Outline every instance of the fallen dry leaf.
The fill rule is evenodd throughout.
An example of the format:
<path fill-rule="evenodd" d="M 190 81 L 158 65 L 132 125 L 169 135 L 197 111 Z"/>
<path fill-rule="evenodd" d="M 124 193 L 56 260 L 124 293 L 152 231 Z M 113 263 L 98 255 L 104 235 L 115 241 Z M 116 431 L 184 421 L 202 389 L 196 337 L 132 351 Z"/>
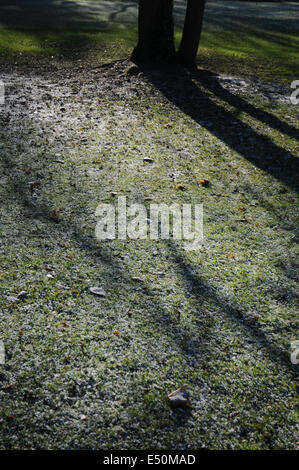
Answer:
<path fill-rule="evenodd" d="M 138 282 L 144 282 L 144 280 L 142 278 L 138 277 L 132 277 L 132 280 Z"/>
<path fill-rule="evenodd" d="M 31 182 L 29 183 L 31 191 L 32 190 L 33 190 L 38 186 L 40 186 L 41 182 L 39 181 L 34 181 L 36 182 Z"/>
<path fill-rule="evenodd" d="M 106 295 L 106 293 L 103 288 L 99 287 L 90 287 L 89 289 L 92 294 L 93 292 L 93 294 L 101 297 L 105 297 Z"/>
<path fill-rule="evenodd" d="M 183 387 L 170 393 L 168 396 L 170 403 L 173 408 L 180 407 L 184 408 L 189 407 L 190 407 L 189 395 Z"/>
<path fill-rule="evenodd" d="M 45 264 L 44 267 L 46 271 L 53 271 L 55 269 L 53 265 Z"/>
<path fill-rule="evenodd" d="M 67 248 L 70 246 L 66 244 L 60 244 L 58 245 L 62 248 Z"/>
<path fill-rule="evenodd" d="M 59 221 L 60 213 L 59 211 L 53 210 L 50 213 L 49 217 L 51 217 L 49 218 L 57 222 Z"/>

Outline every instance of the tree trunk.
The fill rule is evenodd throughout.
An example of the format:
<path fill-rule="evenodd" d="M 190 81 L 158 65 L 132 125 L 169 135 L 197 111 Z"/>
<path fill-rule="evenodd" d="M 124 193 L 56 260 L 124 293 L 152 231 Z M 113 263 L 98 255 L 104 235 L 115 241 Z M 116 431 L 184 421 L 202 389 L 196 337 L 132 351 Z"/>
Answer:
<path fill-rule="evenodd" d="M 146 62 L 156 62 L 160 63 L 171 62 L 175 61 L 174 31 L 173 16 L 173 0 L 139 0 L 138 30 L 138 43 L 133 52 L 131 59 L 137 63 Z"/>
<path fill-rule="evenodd" d="M 199 44 L 202 27 L 203 18 L 205 5 L 205 0 L 188 0 L 185 20 L 182 38 L 178 53 L 178 56 L 181 63 L 183 65 L 191 67 L 196 67 L 196 57 Z"/>

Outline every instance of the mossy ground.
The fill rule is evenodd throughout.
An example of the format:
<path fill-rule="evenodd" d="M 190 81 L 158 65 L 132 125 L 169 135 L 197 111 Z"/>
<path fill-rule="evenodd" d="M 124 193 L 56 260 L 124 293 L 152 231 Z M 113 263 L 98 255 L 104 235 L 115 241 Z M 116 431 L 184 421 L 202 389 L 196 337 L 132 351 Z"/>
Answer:
<path fill-rule="evenodd" d="M 0 448 L 5 449 L 230 449 L 296 449 L 296 369 L 289 359 L 290 343 L 296 339 L 296 262 L 298 251 L 296 182 L 298 106 L 291 105 L 282 87 L 249 81 L 244 84 L 203 72 L 191 74 L 181 71 L 135 70 L 125 60 L 94 68 L 88 63 L 70 67 L 55 60 L 46 68 L 39 66 L 2 66 L 2 78 L 6 84 L 6 103 L 0 110 L 1 204 L 0 249 L 1 269 L 0 326 L 7 359 L 1 370 Z M 204 203 L 204 245 L 200 251 L 184 251 L 183 243 L 173 240 L 119 240 L 96 242 L 94 233 L 97 220 L 94 209 L 102 202 L 114 204 L 118 194 L 127 196 L 128 203 Z M 183 385 L 191 395 L 191 413 L 170 410 L 166 394 Z M 105 298 L 94 297 L 89 290 L 92 285 L 105 288 Z M 197 183 L 201 177 L 211 181 L 206 188 Z M 153 163 L 144 162 L 145 157 L 153 158 Z"/>

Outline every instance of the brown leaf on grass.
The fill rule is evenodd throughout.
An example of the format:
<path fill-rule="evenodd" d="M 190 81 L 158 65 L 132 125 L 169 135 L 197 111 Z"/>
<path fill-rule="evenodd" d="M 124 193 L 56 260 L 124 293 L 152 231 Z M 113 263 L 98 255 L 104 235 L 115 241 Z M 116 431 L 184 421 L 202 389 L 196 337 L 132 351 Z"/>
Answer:
<path fill-rule="evenodd" d="M 67 248 L 70 246 L 67 244 L 63 244 L 65 243 L 61 244 L 59 242 L 59 246 L 62 248 Z"/>
<path fill-rule="evenodd" d="M 50 219 L 56 221 L 54 222 L 59 222 L 60 212 L 55 210 L 52 210 L 50 213 L 49 217 Z"/>
<path fill-rule="evenodd" d="M 53 265 L 45 264 L 44 267 L 46 271 L 53 271 L 55 269 Z"/>
<path fill-rule="evenodd" d="M 29 183 L 31 191 L 32 190 L 33 190 L 38 186 L 40 186 L 41 182 L 39 181 L 34 181 L 36 182 L 31 182 Z"/>
<path fill-rule="evenodd" d="M 183 387 L 179 389 L 172 392 L 168 395 L 170 402 L 171 407 L 175 408 L 179 407 L 184 408 L 188 407 L 187 408 L 191 406 L 189 398 L 189 395 L 186 390 Z"/>
<path fill-rule="evenodd" d="M 187 189 L 182 185 L 179 185 L 175 184 L 174 187 L 174 189 L 177 189 L 183 191 Z"/>
<path fill-rule="evenodd" d="M 31 172 L 30 168 L 25 168 L 25 172 L 26 174 L 30 174 Z"/>

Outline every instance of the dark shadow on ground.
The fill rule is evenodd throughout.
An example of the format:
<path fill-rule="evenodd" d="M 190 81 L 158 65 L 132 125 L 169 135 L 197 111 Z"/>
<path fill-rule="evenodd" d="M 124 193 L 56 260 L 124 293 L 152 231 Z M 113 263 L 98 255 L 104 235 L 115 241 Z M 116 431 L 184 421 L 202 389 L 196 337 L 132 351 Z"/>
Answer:
<path fill-rule="evenodd" d="M 105 46 L 107 42 L 111 43 L 114 39 L 128 41 L 132 48 L 137 38 L 137 4 L 135 0 L 120 1 L 91 0 L 86 2 L 50 0 L 1 0 L 0 5 L 0 30 L 8 29 L 10 34 L 15 34 L 17 38 L 19 32 L 25 32 L 28 36 L 28 41 L 20 42 L 20 46 L 32 46 L 31 41 L 40 48 L 47 50 L 52 47 L 54 55 L 67 60 L 75 60 L 81 57 L 86 58 L 87 53 Z M 23 50 L 20 60 L 28 55 L 29 58 L 37 52 L 34 48 L 30 50 Z M 7 44 L 7 52 L 14 52 L 18 55 L 19 51 L 9 50 L 11 45 Z M 14 39 L 14 48 L 17 44 L 18 39 Z"/>
<path fill-rule="evenodd" d="M 47 30 L 60 31 L 71 31 L 79 33 L 83 31 L 102 31 L 116 24 L 123 24 L 124 20 L 122 14 L 126 13 L 130 7 L 136 8 L 136 1 L 132 0 L 123 1 L 119 0 L 112 2 L 100 0 L 92 0 L 87 2 L 44 0 L 1 0 L 0 9 L 1 13 L 0 24 L 4 26 L 8 26 L 16 29 L 29 30 L 33 32 Z M 131 20 L 127 19 L 126 22 L 135 22 L 137 18 L 133 17 Z"/>
<path fill-rule="evenodd" d="M 292 376 L 296 377 L 296 367 L 291 364 L 287 352 L 278 347 L 261 329 L 259 325 L 251 320 L 248 314 L 246 305 L 240 310 L 233 298 L 228 298 L 223 295 L 212 285 L 193 272 L 193 266 L 188 262 L 182 249 L 177 245 L 171 242 L 165 242 L 167 260 L 174 268 L 185 289 L 186 296 L 192 296 L 196 299 L 194 315 L 198 318 L 199 327 L 195 336 L 189 329 L 183 330 L 184 326 L 170 315 L 161 293 L 157 293 L 154 288 L 150 287 L 145 291 L 140 287 L 136 287 L 132 281 L 131 275 L 117 256 L 113 255 L 110 249 L 109 242 L 99 244 L 95 242 L 94 238 L 85 233 L 76 221 L 71 219 L 57 223 L 48 219 L 52 207 L 51 200 L 42 201 L 33 200 L 28 187 L 28 182 L 25 176 L 21 176 L 8 157 L 3 156 L 0 160 L 2 173 L 11 175 L 7 192 L 7 198 L 16 199 L 21 207 L 21 218 L 25 216 L 27 220 L 28 230 L 32 232 L 33 220 L 40 219 L 46 222 L 46 232 L 37 236 L 43 238 L 50 247 L 56 244 L 58 240 L 63 242 L 67 241 L 78 247 L 87 261 L 90 261 L 93 266 L 105 266 L 105 279 L 111 288 L 118 288 L 120 305 L 126 305 L 123 315 L 126 315 L 127 306 L 133 311 L 152 312 L 152 320 L 155 328 L 160 331 L 162 336 L 166 334 L 182 353 L 188 366 L 195 368 L 194 361 L 204 347 L 206 355 L 205 362 L 215 361 L 215 342 L 219 350 L 223 352 L 227 361 L 231 359 L 231 352 L 225 349 L 225 345 L 220 335 L 215 338 L 213 327 L 215 321 L 219 321 L 222 317 L 229 317 L 242 332 L 242 337 L 252 346 L 251 351 L 252 358 L 257 351 L 262 351 L 264 358 L 276 364 Z M 148 411 L 146 419 L 154 422 L 155 429 L 159 432 L 160 422 L 160 415 L 167 412 L 163 403 L 159 404 L 153 409 L 144 401 L 143 408 Z M 182 428 L 188 424 L 189 415 L 181 413 L 172 417 L 176 427 Z M 202 382 L 198 383 L 198 379 L 192 383 L 193 379 L 189 379 L 189 384 L 197 387 L 212 382 L 209 376 L 203 376 Z M 83 397 L 91 385 L 87 379 L 79 391 Z M 205 302 L 209 304 L 210 310 L 208 318 L 203 316 L 203 310 L 202 306 Z M 134 369 L 124 368 L 119 370 L 119 375 L 134 373 Z M 86 368 L 86 355 L 80 361 L 80 368 Z M 129 300 L 133 294 L 138 294 L 134 301 Z M 26 126 L 26 120 L 19 128 L 25 130 Z M 15 241 L 7 240 L 7 248 Z M 257 392 L 257 401 L 261 396 L 261 392 Z M 219 402 L 223 399 L 220 391 Z M 53 426 L 50 421 L 49 429 Z M 132 384 L 136 388 L 136 381 Z M 156 261 L 153 257 L 153 266 Z M 53 373 L 52 368 L 48 375 Z M 13 391 L 11 397 L 14 401 Z M 21 230 L 25 227 L 22 223 Z M 33 409 L 35 404 L 30 404 Z M 71 399 L 70 405 L 74 404 Z"/>
<path fill-rule="evenodd" d="M 191 364 L 194 353 L 200 350 L 202 341 L 213 341 L 210 329 L 206 323 L 201 337 L 195 337 L 190 341 L 189 331 L 182 337 L 182 326 L 172 318 L 153 288 L 149 287 L 144 290 L 134 286 L 130 275 L 119 262 L 118 258 L 113 256 L 108 244 L 96 242 L 93 237 L 83 233 L 79 225 L 72 221 L 56 223 L 49 217 L 52 207 L 51 201 L 38 202 L 33 201 L 24 178 L 20 178 L 17 174 L 16 169 L 10 162 L 9 157 L 2 157 L 0 161 L 2 173 L 10 173 L 10 186 L 7 190 L 7 198 L 16 199 L 23 208 L 22 218 L 28 219 L 28 233 L 24 234 L 24 225 L 19 236 L 24 237 L 36 236 L 50 240 L 71 241 L 77 244 L 87 257 L 91 257 L 95 265 L 104 264 L 110 284 L 118 289 L 120 298 L 128 298 L 128 292 L 137 293 L 137 298 L 130 305 L 133 311 L 136 307 L 145 311 L 149 309 L 156 312 L 155 321 L 157 327 L 163 331 L 168 323 L 167 333 L 180 348 Z M 197 302 L 196 314 L 199 321 L 204 322 L 202 308 L 203 302 L 208 302 L 213 315 L 221 314 L 229 316 L 242 330 L 247 339 L 258 349 L 263 349 L 270 359 L 275 363 L 278 359 L 284 367 L 295 374 L 297 368 L 290 363 L 288 352 L 274 343 L 261 328 L 259 324 L 251 318 L 245 305 L 240 309 L 232 298 L 228 298 L 223 295 L 213 286 L 201 279 L 199 275 L 194 274 L 192 265 L 187 261 L 183 250 L 170 240 L 164 243 L 168 254 L 165 258 L 173 265 L 186 290 L 186 295 L 196 296 Z M 38 219 L 47 222 L 48 228 L 46 232 L 34 236 L 31 221 Z"/>
<path fill-rule="evenodd" d="M 285 123 L 268 113 L 258 109 L 222 87 L 215 74 L 204 70 L 190 73 L 182 70 L 177 70 L 173 73 L 150 69 L 141 65 L 141 69 L 155 87 L 172 103 L 196 122 L 205 127 L 208 120 L 209 122 L 208 130 L 232 149 L 245 158 L 255 166 L 265 171 L 297 192 L 298 188 L 297 176 L 299 169 L 299 160 L 289 151 L 279 146 L 268 137 L 259 133 L 251 127 L 238 119 L 238 113 L 245 112 L 267 125 L 294 138 L 299 136 L 299 132 L 296 128 Z M 236 109 L 229 111 L 213 100 L 211 92 Z"/>
<path fill-rule="evenodd" d="M 217 76 L 213 76 L 213 74 L 199 72 L 194 73 L 194 78 L 198 80 L 205 88 L 209 90 L 215 95 L 224 101 L 237 109 L 240 113 L 244 112 L 248 114 L 272 128 L 292 138 L 299 139 L 299 129 L 282 121 L 272 114 L 256 107 L 237 95 L 233 94 L 222 86 L 217 79 Z"/>
<path fill-rule="evenodd" d="M 290 363 L 288 353 L 274 344 L 260 327 L 254 318 L 248 314 L 245 307 L 243 311 L 236 304 L 233 299 L 228 298 L 218 292 L 215 287 L 206 282 L 201 280 L 200 276 L 194 273 L 193 266 L 187 261 L 183 250 L 170 241 L 168 243 L 169 255 L 172 262 L 177 264 L 182 282 L 185 284 L 189 294 L 195 296 L 200 306 L 205 297 L 209 299 L 210 303 L 217 309 L 221 309 L 224 316 L 228 315 L 236 323 L 241 326 L 245 334 L 256 346 L 267 350 L 271 357 L 276 361 L 278 357 L 286 363 L 292 370 L 296 371 L 296 367 L 293 367 Z M 200 309 L 198 313 L 200 314 Z"/>

